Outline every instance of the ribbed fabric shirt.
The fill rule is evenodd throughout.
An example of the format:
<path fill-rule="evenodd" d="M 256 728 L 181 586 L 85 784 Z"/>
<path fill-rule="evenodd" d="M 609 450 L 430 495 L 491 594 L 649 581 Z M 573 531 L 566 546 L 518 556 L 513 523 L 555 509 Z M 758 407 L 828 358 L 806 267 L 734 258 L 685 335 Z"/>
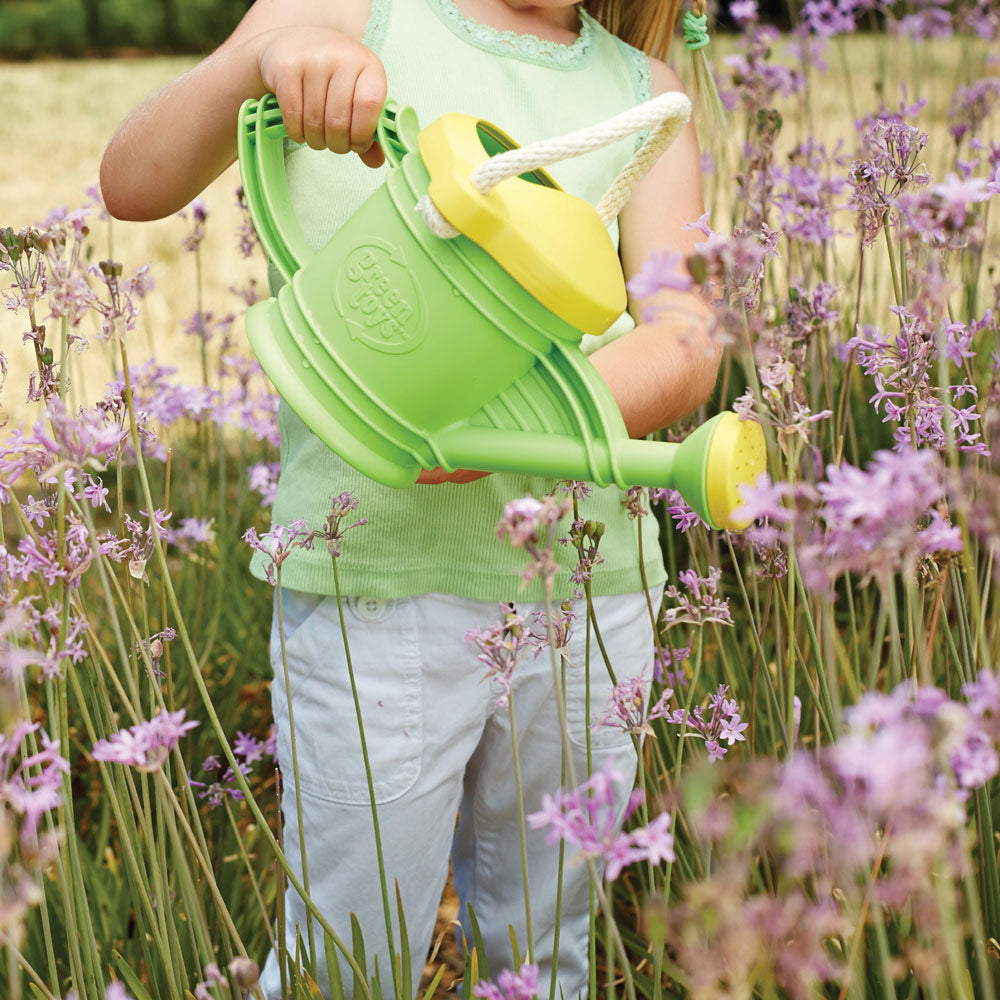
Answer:
<path fill-rule="evenodd" d="M 494 123 L 520 144 L 558 136 L 603 120 L 651 97 L 648 57 L 612 35 L 580 9 L 581 33 L 571 46 L 482 25 L 463 16 L 451 0 L 373 0 L 364 42 L 384 63 L 390 97 L 415 109 L 422 126 L 449 111 L 470 114 Z M 542 597 L 540 581 L 521 587 L 526 554 L 497 538 L 496 526 L 508 501 L 528 495 L 540 498 L 558 487 L 554 479 L 498 473 L 468 484 L 417 485 L 401 490 L 382 486 L 358 472 L 327 448 L 282 400 L 279 411 L 281 469 L 271 523 L 285 524 L 302 517 L 312 528 L 322 528 L 332 497 L 349 490 L 360 499 L 358 514 L 369 522 L 344 536 L 338 568 L 342 593 L 388 599 L 441 591 L 473 599 L 533 601 Z M 293 205 L 309 245 L 318 251 L 383 181 L 387 167 L 368 169 L 359 159 L 288 143 L 286 150 L 286 173 Z M 580 505 L 580 516 L 607 525 L 599 547 L 605 561 L 593 571 L 594 594 L 620 594 L 641 590 L 637 525 L 623 509 L 624 491 L 613 486 L 596 489 Z M 597 151 L 545 168 L 564 189 L 596 204 L 637 148 L 631 137 Z M 282 565 L 282 586 L 323 595 L 335 592 L 331 559 L 324 544 L 312 550 L 295 549 Z M 642 559 L 650 586 L 666 579 L 654 519 L 644 518 Z M 553 588 L 556 601 L 571 596 L 576 552 L 570 545 L 555 546 L 561 569 Z M 584 336 L 583 349 L 588 353 L 635 326 L 627 312 L 600 338 Z M 251 565 L 254 575 L 264 578 L 263 558 L 257 552 Z M 617 223 L 609 231 L 618 246 Z"/>

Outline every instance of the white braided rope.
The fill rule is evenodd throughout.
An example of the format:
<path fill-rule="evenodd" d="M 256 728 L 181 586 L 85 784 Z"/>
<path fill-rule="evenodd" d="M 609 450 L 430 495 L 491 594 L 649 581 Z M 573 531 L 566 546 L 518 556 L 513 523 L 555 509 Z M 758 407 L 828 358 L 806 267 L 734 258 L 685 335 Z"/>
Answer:
<path fill-rule="evenodd" d="M 682 93 L 669 91 L 607 120 L 563 136 L 543 140 L 499 154 L 476 167 L 470 176 L 470 183 L 484 195 L 502 181 L 546 165 L 594 151 L 646 128 L 652 129 L 644 142 L 599 202 L 596 210 L 606 226 L 614 220 L 641 179 L 682 130 L 691 115 L 691 101 Z M 443 238 L 451 238 L 460 234 L 440 213 L 426 194 L 416 206 L 432 233 Z"/>

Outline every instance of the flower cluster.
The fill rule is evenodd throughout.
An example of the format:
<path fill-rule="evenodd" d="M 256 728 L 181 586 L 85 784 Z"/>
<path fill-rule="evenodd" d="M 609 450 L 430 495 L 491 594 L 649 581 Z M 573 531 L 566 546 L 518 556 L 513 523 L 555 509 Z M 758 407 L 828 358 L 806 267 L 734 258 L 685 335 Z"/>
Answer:
<path fill-rule="evenodd" d="M 559 568 L 553 556 L 553 544 L 557 523 L 572 507 L 572 499 L 568 496 L 557 498 L 553 493 L 540 501 L 530 496 L 508 502 L 496 529 L 498 540 L 508 536 L 513 547 L 525 549 L 532 560 L 522 574 L 523 583 L 527 583 L 537 575 L 550 581 Z"/>
<path fill-rule="evenodd" d="M 506 969 L 499 974 L 495 984 L 483 979 L 473 987 L 473 995 L 484 1000 L 533 1000 L 538 994 L 538 966 L 524 962 L 517 973 Z"/>
<path fill-rule="evenodd" d="M 495 704 L 501 708 L 508 708 L 511 695 L 514 670 L 527 651 L 538 646 L 544 639 L 534 634 L 526 624 L 524 618 L 515 611 L 513 605 L 500 603 L 502 621 L 486 628 L 469 630 L 464 638 L 479 650 L 478 661 L 486 666 L 487 670 L 485 677 L 496 683 L 500 689 Z"/>
<path fill-rule="evenodd" d="M 728 698 L 728 685 L 720 685 L 718 691 L 710 696 L 707 708 L 697 706 L 691 711 L 679 708 L 672 711 L 662 710 L 662 717 L 671 724 L 683 727 L 687 735 L 699 736 L 704 742 L 710 761 L 721 760 L 735 743 L 745 741 L 744 731 L 748 728 L 748 723 L 742 722 L 738 702 Z M 724 740 L 727 746 L 721 746 Z"/>
<path fill-rule="evenodd" d="M 649 681 L 644 671 L 633 677 L 623 679 L 616 684 L 609 698 L 605 711 L 600 715 L 594 715 L 591 729 L 605 727 L 618 728 L 628 733 L 636 735 L 643 734 L 653 736 L 654 732 L 650 724 L 652 720 L 668 717 L 669 713 L 667 706 L 673 697 L 674 691 L 669 688 L 664 689 L 654 705 L 647 708 Z"/>
<path fill-rule="evenodd" d="M 181 709 L 175 712 L 163 711 L 151 719 L 113 734 L 107 738 L 98 740 L 92 748 L 93 760 L 119 763 L 131 766 L 142 772 L 154 772 L 160 770 L 167 757 L 185 733 L 199 724 L 196 720 L 185 720 L 186 709 Z"/>
<path fill-rule="evenodd" d="M 814 486 L 806 484 L 773 483 L 764 473 L 756 485 L 743 489 L 744 505 L 737 516 L 753 517 L 762 523 L 747 528 L 747 535 L 764 546 L 794 546 L 805 583 L 811 588 L 831 595 L 834 581 L 846 571 L 883 581 L 899 571 L 911 577 L 920 558 L 936 552 L 961 550 L 959 531 L 948 522 L 939 506 L 944 498 L 944 471 L 939 456 L 931 450 L 915 451 L 879 451 L 864 470 L 845 464 L 827 467 L 827 479 Z"/>
<path fill-rule="evenodd" d="M 626 777 L 610 760 L 587 781 L 571 792 L 559 790 L 553 796 L 545 793 L 541 809 L 526 818 L 532 829 L 548 828 L 547 843 L 553 846 L 561 840 L 580 849 L 579 858 L 603 859 L 606 866 L 605 877 L 612 881 L 618 878 L 624 868 L 637 861 L 648 861 L 654 864 L 674 859 L 673 836 L 670 830 L 671 818 L 668 813 L 661 813 L 646 827 L 622 833 L 620 824 L 635 812 L 643 800 L 643 792 L 635 791 L 630 795 L 624 816 L 620 816 L 615 789 L 627 781 Z"/>

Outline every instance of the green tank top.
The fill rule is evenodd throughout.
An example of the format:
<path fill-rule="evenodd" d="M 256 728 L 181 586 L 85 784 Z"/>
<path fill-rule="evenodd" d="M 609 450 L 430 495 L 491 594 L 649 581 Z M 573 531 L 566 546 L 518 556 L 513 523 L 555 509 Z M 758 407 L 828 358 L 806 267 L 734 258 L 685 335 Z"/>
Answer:
<path fill-rule="evenodd" d="M 496 29 L 465 18 L 451 0 L 373 0 L 364 42 L 384 63 L 391 98 L 414 107 L 422 125 L 451 110 L 490 120 L 522 144 L 566 133 L 603 120 L 650 97 L 650 74 L 647 56 L 614 37 L 580 9 L 581 32 L 572 46 Z M 284 524 L 303 517 L 312 528 L 322 528 L 332 496 L 352 490 L 369 524 L 351 531 L 343 541 L 338 564 L 342 593 L 387 599 L 438 591 L 481 600 L 540 600 L 540 582 L 520 588 L 526 554 L 497 539 L 496 526 L 507 502 L 530 494 L 539 498 L 557 487 L 556 480 L 498 473 L 469 484 L 416 485 L 403 491 L 381 486 L 350 467 L 314 436 L 284 401 L 279 410 L 281 469 L 271 523 Z M 358 158 L 288 144 L 285 166 L 293 204 L 309 245 L 317 251 L 382 182 L 386 168 L 368 169 Z M 581 517 L 607 524 L 600 548 L 605 560 L 593 573 L 594 594 L 618 594 L 641 590 L 636 524 L 623 508 L 624 492 L 613 486 L 594 490 L 580 505 Z M 596 204 L 633 153 L 637 140 L 628 138 L 603 149 L 547 168 L 561 187 Z M 294 551 L 282 565 L 282 586 L 314 593 L 335 592 L 330 557 L 325 546 Z M 665 576 L 654 519 L 643 520 L 643 559 L 650 586 L 664 582 Z M 556 547 L 561 569 L 554 588 L 557 601 L 570 596 L 573 586 L 568 577 L 577 555 L 570 545 Z M 585 337 L 584 350 L 589 352 L 635 325 L 626 312 L 602 338 Z M 257 552 L 251 565 L 254 575 L 264 578 L 262 557 Z M 617 247 L 617 224 L 609 230 Z"/>

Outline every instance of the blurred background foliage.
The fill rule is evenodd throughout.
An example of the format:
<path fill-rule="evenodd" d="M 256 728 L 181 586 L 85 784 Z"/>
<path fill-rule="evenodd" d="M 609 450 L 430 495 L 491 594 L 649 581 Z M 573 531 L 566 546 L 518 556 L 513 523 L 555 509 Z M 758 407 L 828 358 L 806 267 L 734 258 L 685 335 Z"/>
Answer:
<path fill-rule="evenodd" d="M 0 0 L 0 56 L 29 57 L 40 54 L 82 55 L 131 49 L 166 51 L 198 51 L 212 49 L 230 33 L 251 4 L 251 0 L 57 0 Z"/>
<path fill-rule="evenodd" d="M 254 0 L 73 0 L 0 0 L 0 59 L 26 59 L 41 55 L 88 56 L 99 54 L 121 55 L 129 50 L 165 52 L 204 52 L 215 48 L 234 28 Z M 760 0 L 760 19 L 786 29 L 796 22 L 798 4 L 792 0 Z M 718 26 L 729 27 L 728 0 L 714 5 Z"/>

